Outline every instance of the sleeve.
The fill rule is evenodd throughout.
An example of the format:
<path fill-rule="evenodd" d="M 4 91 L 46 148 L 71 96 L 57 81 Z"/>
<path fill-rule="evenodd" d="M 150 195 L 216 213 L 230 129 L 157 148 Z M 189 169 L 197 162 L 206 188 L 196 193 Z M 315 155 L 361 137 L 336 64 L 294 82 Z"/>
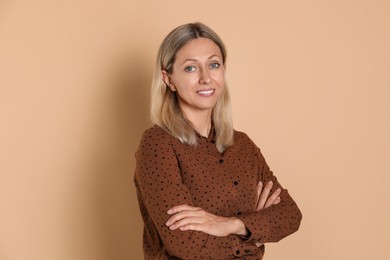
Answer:
<path fill-rule="evenodd" d="M 136 161 L 135 182 L 139 198 L 147 212 L 148 216 L 152 221 L 165 247 L 170 255 L 183 259 L 192 259 L 196 257 L 199 259 L 228 259 L 256 253 L 258 249 L 254 243 L 248 243 L 238 236 L 232 235 L 225 237 L 218 237 L 197 231 L 190 231 L 170 230 L 165 224 L 170 216 L 165 212 L 173 206 L 184 204 L 194 206 L 187 188 L 182 181 L 179 164 L 171 143 L 174 138 L 162 137 L 162 135 L 156 139 L 156 136 L 146 133 L 142 137 L 140 145 L 136 154 Z"/>
<path fill-rule="evenodd" d="M 274 184 L 272 188 L 271 193 L 278 188 L 282 189 L 281 198 L 281 202 L 258 212 L 248 212 L 243 214 L 239 217 L 244 223 L 247 228 L 250 232 L 250 234 L 246 241 L 250 242 L 257 241 L 261 243 L 272 242 L 276 242 L 293 233 L 298 230 L 302 219 L 302 215 L 297 205 L 289 194 L 287 190 L 282 188 L 277 179 L 273 174 L 260 151 L 260 149 L 256 147 L 258 160 L 258 177 L 264 184 L 272 180 Z"/>

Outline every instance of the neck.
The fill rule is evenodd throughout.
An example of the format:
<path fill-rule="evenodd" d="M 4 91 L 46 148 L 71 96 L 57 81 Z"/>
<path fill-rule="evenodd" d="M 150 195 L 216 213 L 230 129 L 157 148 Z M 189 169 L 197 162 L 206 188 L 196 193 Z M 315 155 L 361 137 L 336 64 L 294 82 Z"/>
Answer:
<path fill-rule="evenodd" d="M 201 135 L 205 137 L 208 137 L 211 127 L 211 120 L 212 110 L 202 110 L 200 111 L 196 111 L 198 112 L 191 111 L 191 113 L 186 113 L 186 111 L 183 111 L 186 117 L 192 124 L 197 132 Z"/>

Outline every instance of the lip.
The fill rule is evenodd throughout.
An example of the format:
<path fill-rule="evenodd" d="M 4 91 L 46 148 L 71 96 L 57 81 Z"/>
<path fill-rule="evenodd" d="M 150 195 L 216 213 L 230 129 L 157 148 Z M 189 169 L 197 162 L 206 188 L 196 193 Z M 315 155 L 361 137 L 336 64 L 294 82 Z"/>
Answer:
<path fill-rule="evenodd" d="M 204 89 L 196 91 L 197 94 L 201 96 L 206 97 L 212 96 L 215 92 L 215 89 L 211 88 L 209 89 Z"/>

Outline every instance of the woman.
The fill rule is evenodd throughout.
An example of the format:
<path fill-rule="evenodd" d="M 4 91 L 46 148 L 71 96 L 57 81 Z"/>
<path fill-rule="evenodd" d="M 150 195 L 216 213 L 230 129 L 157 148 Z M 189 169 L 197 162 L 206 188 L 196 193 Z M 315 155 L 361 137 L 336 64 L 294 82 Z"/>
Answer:
<path fill-rule="evenodd" d="M 144 223 L 144 254 L 146 259 L 262 259 L 264 252 L 264 243 L 277 241 L 296 231 L 299 227 L 302 216 L 296 204 L 285 189 L 283 189 L 267 165 L 259 149 L 246 134 L 233 130 L 229 94 L 225 79 L 226 50 L 219 36 L 206 26 L 200 23 L 181 25 L 169 33 L 160 46 L 152 88 L 151 113 L 154 126 L 144 132 L 136 156 L 136 167 L 134 179 L 140 208 Z"/>

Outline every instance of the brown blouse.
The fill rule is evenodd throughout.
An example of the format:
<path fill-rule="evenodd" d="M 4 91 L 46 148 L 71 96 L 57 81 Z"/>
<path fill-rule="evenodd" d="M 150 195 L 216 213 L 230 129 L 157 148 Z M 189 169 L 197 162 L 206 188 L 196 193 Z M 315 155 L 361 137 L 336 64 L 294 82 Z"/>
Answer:
<path fill-rule="evenodd" d="M 286 190 L 282 188 L 281 203 L 255 213 L 257 197 L 256 186 L 260 179 L 264 184 L 271 180 L 275 183 L 271 192 L 281 186 L 266 163 L 259 149 L 245 133 L 234 131 L 234 145 L 226 149 L 222 154 L 217 150 L 212 134 L 207 138 L 198 136 L 198 145 L 192 146 L 182 143 L 160 127 L 156 125 L 144 132 L 136 156 L 136 166 L 134 178 L 140 208 L 144 223 L 144 229 L 143 242 L 145 259 L 262 259 L 264 252 L 264 245 L 257 247 L 255 243 L 275 242 L 298 230 L 302 217 L 301 213 L 296 204 Z M 216 215 L 228 217 L 235 216 L 243 221 L 250 233 L 249 237 L 245 239 L 236 235 L 230 235 L 226 237 L 217 237 L 198 231 L 183 231 L 177 230 L 171 231 L 164 223 L 171 217 L 166 213 L 172 206 L 186 204 L 198 207 Z"/>

